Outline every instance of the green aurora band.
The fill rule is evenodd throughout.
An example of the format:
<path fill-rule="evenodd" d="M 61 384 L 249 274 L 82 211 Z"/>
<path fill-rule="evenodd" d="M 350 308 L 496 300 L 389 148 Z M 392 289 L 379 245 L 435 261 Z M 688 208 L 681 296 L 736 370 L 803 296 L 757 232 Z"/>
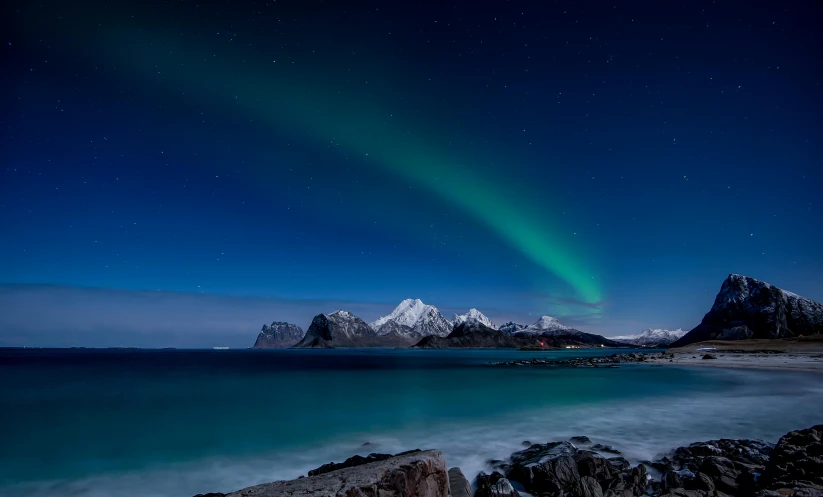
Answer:
<path fill-rule="evenodd" d="M 601 292 L 595 280 L 557 233 L 545 228 L 545 218 L 525 202 L 501 199 L 497 192 L 508 181 L 502 177 L 487 178 L 477 170 L 468 175 L 456 160 L 436 145 L 436 140 L 424 139 L 417 133 L 411 134 L 406 127 L 409 123 L 374 105 L 373 99 L 319 90 L 310 86 L 310 81 L 292 76 L 287 69 L 267 72 L 251 70 L 250 66 L 225 57 L 216 57 L 205 48 L 193 49 L 153 35 L 148 37 L 145 31 L 122 30 L 108 32 L 102 45 L 119 66 L 174 93 L 197 101 L 222 102 L 228 109 L 265 122 L 277 129 L 298 132 L 311 142 L 326 142 L 331 139 L 372 167 L 377 167 L 421 185 L 472 215 L 539 266 L 565 281 L 575 292 L 578 299 L 588 304 L 601 302 Z M 336 75 L 327 65 L 318 80 L 328 84 Z M 586 306 L 587 313 L 598 312 L 591 306 Z"/>

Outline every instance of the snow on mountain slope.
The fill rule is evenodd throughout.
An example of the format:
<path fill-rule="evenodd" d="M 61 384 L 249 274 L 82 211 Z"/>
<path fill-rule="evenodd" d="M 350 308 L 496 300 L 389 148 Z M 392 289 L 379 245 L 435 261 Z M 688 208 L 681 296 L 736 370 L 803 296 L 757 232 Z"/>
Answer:
<path fill-rule="evenodd" d="M 550 316 L 544 315 L 539 318 L 536 322 L 522 329 L 515 330 L 514 332 L 522 334 L 526 333 L 534 335 L 540 334 L 545 335 L 555 333 L 573 333 L 578 331 L 563 324 L 555 318 Z"/>
<path fill-rule="evenodd" d="M 678 328 L 677 330 L 651 329 L 647 329 L 638 334 L 610 337 L 611 340 L 634 345 L 645 346 L 668 345 L 674 342 L 686 334 L 686 331 Z"/>
<path fill-rule="evenodd" d="M 460 315 L 454 314 L 452 321 L 453 326 L 456 327 L 465 322 L 474 322 L 482 324 L 492 329 L 497 329 L 497 328 L 490 319 L 481 312 L 475 308 L 471 308 L 466 314 Z"/>
<path fill-rule="evenodd" d="M 444 337 L 450 334 L 453 328 L 452 324 L 442 315 L 436 307 L 425 304 L 419 299 L 405 299 L 389 315 L 381 317 L 368 325 L 382 334 L 388 333 L 381 327 L 390 321 L 410 328 L 415 332 L 423 336 L 434 335 Z"/>
<path fill-rule="evenodd" d="M 528 326 L 515 323 L 513 321 L 509 321 L 498 328 L 499 331 L 509 334 L 513 334 L 521 331 L 527 328 Z"/>

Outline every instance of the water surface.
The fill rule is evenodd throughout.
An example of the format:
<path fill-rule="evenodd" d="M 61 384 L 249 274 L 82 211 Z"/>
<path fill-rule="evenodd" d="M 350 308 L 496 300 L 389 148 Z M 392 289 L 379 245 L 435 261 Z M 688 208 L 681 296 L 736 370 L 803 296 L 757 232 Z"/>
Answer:
<path fill-rule="evenodd" d="M 415 448 L 440 448 L 451 465 L 460 465 L 469 476 L 484 468 L 487 459 L 505 457 L 527 439 L 538 443 L 580 434 L 620 447 L 631 459 L 640 460 L 691 441 L 723 436 L 764 438 L 772 441 L 789 430 L 821 422 L 819 407 L 823 402 L 820 376 L 811 374 L 633 365 L 614 369 L 552 369 L 536 367 L 489 367 L 488 362 L 534 357 L 567 357 L 613 353 L 606 350 L 575 350 L 551 352 L 422 350 L 182 350 L 0 349 L 1 415 L 0 488 L 1 495 L 152 496 L 190 496 L 199 492 L 231 490 L 274 479 L 293 478 L 325 462 L 376 451 L 393 452 Z"/>

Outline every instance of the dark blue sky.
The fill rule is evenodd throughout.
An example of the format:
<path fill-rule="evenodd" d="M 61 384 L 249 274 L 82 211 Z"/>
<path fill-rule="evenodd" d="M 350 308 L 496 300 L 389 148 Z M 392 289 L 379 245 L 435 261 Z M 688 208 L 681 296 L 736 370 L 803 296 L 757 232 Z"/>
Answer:
<path fill-rule="evenodd" d="M 388 312 L 401 298 L 419 298 L 444 309 L 480 308 L 499 321 L 550 314 L 586 330 L 607 334 L 636 332 L 645 327 L 691 328 L 699 322 L 728 272 L 742 273 L 823 301 L 821 118 L 821 7 L 813 3 L 737 2 L 539 4 L 534 2 L 320 2 L 303 0 L 252 3 L 198 2 L 37 3 L 13 1 L 3 7 L 0 203 L 0 276 L 6 296 L 48 284 L 76 289 L 91 313 L 105 298 L 79 288 L 159 291 L 173 301 L 182 294 L 207 294 L 237 302 L 299 302 L 302 314 L 287 316 L 305 327 L 312 314 L 334 310 L 304 305 L 308 301 L 361 306 L 366 320 Z M 50 299 L 4 308 L 36 319 Z M 26 344 L 26 334 L 0 329 L 0 343 L 7 343 Z M 274 305 L 268 322 L 289 313 Z M 225 331 L 255 335 L 243 325 Z M 180 310 L 197 315 L 196 304 Z"/>

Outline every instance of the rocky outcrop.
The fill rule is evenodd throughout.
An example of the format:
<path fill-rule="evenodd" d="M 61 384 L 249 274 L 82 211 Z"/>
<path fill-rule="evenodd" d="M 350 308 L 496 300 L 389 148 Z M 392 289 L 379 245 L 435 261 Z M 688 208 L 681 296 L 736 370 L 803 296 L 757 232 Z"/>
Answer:
<path fill-rule="evenodd" d="M 808 429 L 793 431 L 783 436 L 774 448 L 765 469 L 763 483 L 766 489 L 777 492 L 782 495 L 801 492 L 797 495 L 809 495 L 811 491 L 816 491 L 823 495 L 823 425 L 817 425 Z"/>
<path fill-rule="evenodd" d="M 679 347 L 692 343 L 710 340 L 771 339 L 823 333 L 823 305 L 756 279 L 732 273 L 723 283 L 711 309 L 698 326 L 674 343 L 671 347 Z"/>
<path fill-rule="evenodd" d="M 323 465 L 313 470 L 308 471 L 308 476 L 310 477 L 319 475 L 342 469 L 384 460 L 394 457 L 394 455 L 390 454 L 373 453 L 365 456 L 356 455 L 347 459 L 341 463 L 337 463 L 331 462 Z M 398 455 L 402 455 L 420 451 L 408 451 L 410 452 L 398 454 Z"/>
<path fill-rule="evenodd" d="M 314 318 L 303 339 L 294 346 L 298 348 L 341 348 L 364 347 L 385 347 L 408 346 L 407 342 L 400 343 L 392 337 L 384 338 L 379 336 L 360 318 L 344 310 L 339 310 L 329 314 L 320 314 Z"/>
<path fill-rule="evenodd" d="M 677 448 L 672 455 L 649 464 L 663 473 L 661 481 L 653 483 L 654 495 L 673 497 L 709 497 L 721 493 L 734 496 L 750 496 L 755 492 L 757 479 L 763 472 L 774 445 L 758 440 L 741 440 L 722 439 L 694 443 L 688 446 Z"/>
<path fill-rule="evenodd" d="M 470 483 L 462 472 L 460 468 L 455 467 L 448 470 L 450 497 L 473 497 L 473 491 Z"/>
<path fill-rule="evenodd" d="M 535 444 L 510 456 L 510 464 L 504 466 L 506 478 L 520 483 L 527 492 L 536 495 L 579 497 L 630 497 L 644 495 L 649 488 L 646 467 L 641 464 L 632 468 L 623 457 L 607 458 L 594 451 L 580 449 L 570 442 L 561 441 L 544 444 Z"/>
<path fill-rule="evenodd" d="M 566 359 L 525 359 L 495 363 L 491 364 L 495 366 L 539 366 L 562 367 L 616 367 L 620 364 L 629 363 L 640 363 L 653 362 L 674 359 L 674 354 L 666 352 L 660 352 L 658 353 L 641 353 L 613 354 L 608 356 L 590 357 L 582 357 Z"/>
<path fill-rule="evenodd" d="M 285 322 L 274 321 L 271 325 L 263 325 L 262 329 L 258 335 L 253 348 L 287 348 L 293 346 L 303 339 L 305 333 L 299 326 Z"/>
<path fill-rule="evenodd" d="M 380 461 L 357 465 L 294 480 L 269 483 L 251 487 L 228 494 L 227 497 L 282 497 L 301 496 L 324 497 L 362 497 L 369 496 L 392 497 L 447 497 L 449 493 L 449 479 L 444 458 L 438 450 L 416 451 L 399 455 Z"/>

